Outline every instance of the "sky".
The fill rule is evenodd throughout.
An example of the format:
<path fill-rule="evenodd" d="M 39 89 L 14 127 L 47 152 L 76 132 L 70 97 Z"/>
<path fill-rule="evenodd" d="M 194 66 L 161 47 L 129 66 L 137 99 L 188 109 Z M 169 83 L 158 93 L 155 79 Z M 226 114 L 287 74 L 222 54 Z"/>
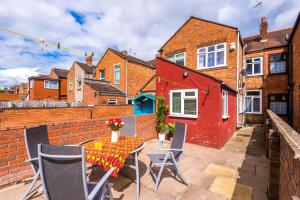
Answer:
<path fill-rule="evenodd" d="M 0 26 L 32 36 L 41 40 L 58 42 L 65 47 L 88 53 L 95 52 L 94 65 L 97 63 L 107 48 L 111 47 L 119 50 L 125 50 L 139 58 L 147 60 L 153 59 L 161 46 L 190 16 L 194 16 L 238 27 L 243 37 L 251 35 L 258 34 L 260 17 L 266 16 L 269 24 L 268 30 L 274 30 L 293 26 L 300 8 L 300 0 L 171 0 L 111 0 L 107 1 L 93 0 L 64 1 L 58 0 L 39 1 L 29 0 L 2 0 L 0 8 Z M 22 82 L 27 82 L 27 77 L 39 74 L 49 74 L 51 68 L 69 69 L 74 61 L 85 61 L 84 56 L 74 55 L 68 52 L 49 45 L 43 47 L 37 42 L 0 30 L 0 87 L 5 87 Z M 253 8 L 259 1 L 263 2 L 260 7 Z"/>

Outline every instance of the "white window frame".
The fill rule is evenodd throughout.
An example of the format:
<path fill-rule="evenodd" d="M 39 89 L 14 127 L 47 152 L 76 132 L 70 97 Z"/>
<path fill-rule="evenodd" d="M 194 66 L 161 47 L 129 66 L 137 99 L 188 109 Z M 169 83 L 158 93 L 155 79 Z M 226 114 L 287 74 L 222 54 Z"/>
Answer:
<path fill-rule="evenodd" d="M 239 113 L 244 113 L 245 111 L 245 96 L 244 95 L 240 95 L 239 93 Z"/>
<path fill-rule="evenodd" d="M 245 62 L 246 68 L 246 76 L 258 76 L 263 75 L 263 57 L 253 57 L 255 58 L 250 58 L 246 59 L 246 64 Z M 260 73 L 254 74 L 254 64 L 259 63 L 257 62 L 258 61 L 254 62 L 254 59 L 260 59 L 261 68 L 260 72 L 261 71 Z M 247 65 L 247 60 L 251 60 L 252 70 L 252 74 L 250 75 L 247 74 L 247 67 L 248 63 Z"/>
<path fill-rule="evenodd" d="M 246 90 L 245 99 L 245 113 L 250 114 L 262 114 L 262 90 L 253 90 L 249 89 L 251 90 Z M 247 96 L 247 92 L 252 92 L 250 91 L 255 91 L 260 93 L 259 97 L 260 99 L 260 111 L 258 112 L 253 112 L 253 98 L 257 97 L 259 96 Z M 249 112 L 247 112 L 246 105 L 247 107 L 246 102 L 246 98 L 249 97 L 251 98 L 251 111 Z"/>
<path fill-rule="evenodd" d="M 170 116 L 174 117 L 191 118 L 198 118 L 198 89 L 183 89 L 181 90 L 170 90 Z M 196 99 L 196 115 L 184 114 L 184 99 Z M 180 92 L 181 94 L 181 112 L 179 113 L 174 113 L 172 107 L 173 109 L 172 101 L 173 93 L 178 93 Z M 195 97 L 185 97 L 185 92 L 195 92 Z"/>
<path fill-rule="evenodd" d="M 44 88 L 49 89 L 58 89 L 59 85 L 58 81 L 50 80 L 44 80 Z M 50 87 L 50 83 L 52 82 L 56 82 L 57 83 L 57 87 L 54 88 Z M 48 82 L 48 86 L 46 86 L 46 82 Z"/>
<path fill-rule="evenodd" d="M 224 90 L 222 90 L 222 118 L 225 119 L 229 118 L 228 111 L 228 91 Z M 223 101 L 226 100 L 226 112 L 224 115 L 223 112 L 224 107 L 223 106 Z M 226 99 L 224 98 L 224 94 L 226 94 Z"/>
<path fill-rule="evenodd" d="M 117 104 L 117 99 L 108 99 L 107 103 L 110 105 L 117 105 L 118 103 Z"/>
<path fill-rule="evenodd" d="M 217 44 L 204 47 L 201 47 L 197 49 L 197 69 L 200 70 L 210 69 L 215 68 L 227 66 L 227 43 L 225 42 L 223 43 L 221 43 Z M 216 56 L 218 51 L 220 51 L 221 50 L 217 50 L 217 46 L 224 44 L 224 64 L 222 64 L 216 65 L 217 61 L 217 56 Z M 208 48 L 211 47 L 212 47 L 215 46 L 215 58 L 214 56 L 215 65 L 213 66 L 208 67 Z M 205 57 L 206 66 L 204 67 L 200 67 L 199 64 L 199 57 L 200 53 L 198 52 L 202 49 L 205 49 L 205 53 L 206 59 Z"/>
<path fill-rule="evenodd" d="M 29 86 L 30 88 L 34 88 L 34 80 L 32 78 L 29 82 Z"/>
<path fill-rule="evenodd" d="M 182 52 L 174 54 L 171 56 L 167 57 L 167 59 L 177 64 L 176 62 L 177 60 L 176 56 L 178 56 L 178 54 L 183 54 L 184 61 L 184 65 L 183 66 L 187 65 L 186 64 L 186 52 Z"/>
<path fill-rule="evenodd" d="M 116 84 L 120 84 L 121 80 L 121 70 L 120 63 L 116 64 L 113 65 L 114 69 L 114 83 Z M 116 67 L 119 67 L 119 70 L 118 70 L 120 74 L 120 78 L 118 83 L 116 80 L 116 70 L 117 72 Z"/>
<path fill-rule="evenodd" d="M 99 79 L 101 80 L 105 80 L 105 73 L 105 69 L 100 69 L 99 72 Z M 103 71 L 104 73 L 104 77 L 101 77 L 101 71 Z"/>

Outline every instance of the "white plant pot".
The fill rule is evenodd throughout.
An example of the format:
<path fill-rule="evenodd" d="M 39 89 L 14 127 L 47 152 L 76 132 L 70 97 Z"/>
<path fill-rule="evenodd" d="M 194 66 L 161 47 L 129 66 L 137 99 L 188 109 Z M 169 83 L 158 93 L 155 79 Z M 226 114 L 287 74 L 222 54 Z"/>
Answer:
<path fill-rule="evenodd" d="M 118 142 L 119 132 L 120 131 L 112 131 L 111 140 L 112 143 Z"/>
<path fill-rule="evenodd" d="M 159 139 L 159 141 L 164 141 L 165 139 L 165 134 L 163 133 L 164 134 L 159 133 L 158 135 Z"/>

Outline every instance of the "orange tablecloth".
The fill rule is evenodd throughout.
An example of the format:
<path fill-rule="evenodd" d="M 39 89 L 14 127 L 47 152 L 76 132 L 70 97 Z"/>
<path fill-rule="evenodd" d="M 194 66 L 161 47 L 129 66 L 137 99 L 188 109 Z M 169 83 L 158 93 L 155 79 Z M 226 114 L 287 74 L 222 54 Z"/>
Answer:
<path fill-rule="evenodd" d="M 141 146 L 144 142 L 142 139 L 134 137 L 126 136 L 120 136 L 117 143 L 111 143 L 111 136 L 102 136 L 93 141 L 88 143 L 84 145 L 86 149 L 86 161 L 89 163 L 100 166 L 106 171 L 107 171 L 113 167 L 117 167 L 115 171 L 112 175 L 117 177 L 120 170 L 123 166 L 125 161 L 131 152 Z"/>

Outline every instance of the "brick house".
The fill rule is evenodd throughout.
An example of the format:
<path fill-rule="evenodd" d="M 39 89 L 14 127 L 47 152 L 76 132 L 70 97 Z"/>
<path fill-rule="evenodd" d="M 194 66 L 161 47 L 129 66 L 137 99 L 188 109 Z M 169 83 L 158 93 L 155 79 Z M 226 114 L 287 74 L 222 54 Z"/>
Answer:
<path fill-rule="evenodd" d="M 285 120 L 288 121 L 288 115 L 289 111 L 288 106 L 288 76 L 286 64 L 287 58 L 287 39 L 291 32 L 291 28 L 268 32 L 267 30 L 268 24 L 266 18 L 262 17 L 260 25 L 260 34 L 244 38 L 243 38 L 245 45 L 245 81 L 246 91 L 245 101 L 246 123 L 263 123 L 267 109 L 271 109 Z"/>
<path fill-rule="evenodd" d="M 239 101 L 243 95 L 243 78 L 241 74 L 243 57 L 243 42 L 241 38 L 239 30 L 235 27 L 195 17 L 190 17 L 171 37 L 159 50 L 160 54 L 164 57 L 178 64 L 185 66 L 189 68 L 211 76 L 223 81 L 230 86 L 239 92 L 236 105 L 240 105 Z M 241 126 L 243 123 L 243 114 L 239 112 L 241 110 L 236 108 L 237 114 L 237 126 Z"/>
<path fill-rule="evenodd" d="M 170 61 L 161 57 L 157 57 L 156 74 L 156 95 L 164 97 L 167 103 L 168 108 L 167 122 L 179 121 L 188 125 L 187 142 L 218 148 L 221 148 L 236 130 L 236 105 L 237 91 L 232 87 L 223 81 L 201 71 L 188 68 Z M 172 71 L 172 75 L 170 77 L 170 71 Z"/>
<path fill-rule="evenodd" d="M 87 60 L 87 63 L 75 62 L 72 65 L 67 76 L 67 100 L 70 101 L 79 102 L 83 102 L 84 94 L 84 80 L 87 79 L 95 79 L 95 72 L 96 66 L 91 64 L 93 63 Z"/>
<path fill-rule="evenodd" d="M 19 91 L 20 99 L 22 100 L 26 100 L 28 93 L 28 84 L 26 83 L 20 83 L 19 87 Z"/>
<path fill-rule="evenodd" d="M 300 13 L 299 13 L 289 39 L 289 90 L 290 104 L 290 108 L 293 112 L 290 113 L 290 121 L 293 128 L 299 132 L 300 132 Z"/>
<path fill-rule="evenodd" d="M 29 100 L 59 100 L 59 79 L 55 78 L 51 78 L 47 75 L 41 75 L 37 76 L 33 76 L 28 78 L 28 86 L 29 84 L 28 94 Z"/>
<path fill-rule="evenodd" d="M 131 99 L 135 97 L 139 92 L 141 88 L 145 85 L 145 83 L 153 77 L 154 73 L 155 66 L 150 62 L 145 61 L 129 55 L 128 56 L 127 51 L 120 52 L 109 47 L 100 60 L 97 65 L 96 72 L 96 79 L 100 80 L 104 80 L 109 82 L 120 90 L 125 92 L 126 98 L 126 102 L 131 103 Z"/>
<path fill-rule="evenodd" d="M 53 68 L 50 73 L 49 76 L 51 78 L 60 80 L 59 81 L 59 89 L 58 87 L 59 93 L 59 100 L 67 100 L 67 80 L 68 70 L 59 69 L 55 68 Z"/>

